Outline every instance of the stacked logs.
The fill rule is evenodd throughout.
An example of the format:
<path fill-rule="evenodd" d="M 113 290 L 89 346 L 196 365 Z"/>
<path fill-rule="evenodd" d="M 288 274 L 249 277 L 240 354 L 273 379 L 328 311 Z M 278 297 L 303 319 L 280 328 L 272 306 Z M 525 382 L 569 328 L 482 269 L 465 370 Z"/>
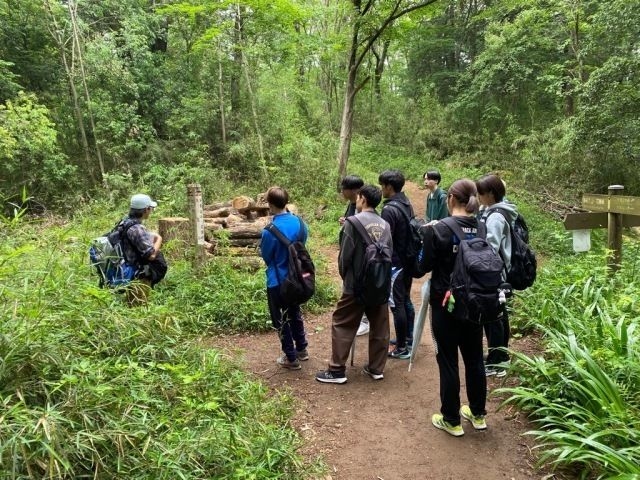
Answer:
<path fill-rule="evenodd" d="M 203 207 L 203 213 L 205 244 L 205 248 L 209 255 L 214 255 L 234 257 L 241 265 L 250 264 L 257 269 L 263 265 L 261 259 L 257 257 L 263 228 L 273 219 L 269 213 L 269 208 L 265 198 L 267 194 L 263 193 L 257 196 L 255 200 L 247 196 L 238 196 L 229 201 L 212 203 Z M 160 234 L 164 242 L 177 241 L 181 244 L 180 248 L 187 248 L 195 243 L 192 239 L 193 234 L 190 219 L 181 217 L 161 218 L 158 225 Z M 286 207 L 292 212 L 297 214 L 296 205 L 290 204 Z"/>
<path fill-rule="evenodd" d="M 205 240 L 210 244 L 209 251 L 213 253 L 218 253 L 228 255 L 255 255 L 259 246 L 262 230 L 271 220 L 269 213 L 269 208 L 264 198 L 264 194 L 260 194 L 255 200 L 247 196 L 238 196 L 227 202 L 219 202 L 204 206 L 204 218 Z"/>

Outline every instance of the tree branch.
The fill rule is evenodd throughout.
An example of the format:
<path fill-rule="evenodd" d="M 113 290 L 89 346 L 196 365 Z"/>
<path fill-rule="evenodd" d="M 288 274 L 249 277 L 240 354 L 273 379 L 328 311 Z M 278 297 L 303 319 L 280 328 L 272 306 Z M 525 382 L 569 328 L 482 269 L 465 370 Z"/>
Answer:
<path fill-rule="evenodd" d="M 409 13 L 437 2 L 439 0 L 427 0 L 408 7 L 402 10 L 397 11 L 403 0 L 398 0 L 389 17 L 384 21 L 382 25 L 369 36 L 361 54 L 359 56 L 356 61 L 356 68 L 359 67 L 367 53 L 371 48 L 373 44 L 392 23 L 397 19 Z"/>

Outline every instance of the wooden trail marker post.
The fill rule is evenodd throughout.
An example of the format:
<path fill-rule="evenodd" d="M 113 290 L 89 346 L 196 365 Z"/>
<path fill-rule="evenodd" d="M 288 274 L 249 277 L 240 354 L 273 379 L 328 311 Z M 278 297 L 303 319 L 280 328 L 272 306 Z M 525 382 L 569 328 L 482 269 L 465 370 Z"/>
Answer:
<path fill-rule="evenodd" d="M 192 228 L 192 241 L 195 247 L 195 253 L 194 262 L 196 267 L 203 265 L 206 257 L 205 246 L 204 223 L 204 214 L 201 185 L 197 184 L 188 184 L 187 191 L 190 207 L 190 217 Z"/>
<path fill-rule="evenodd" d="M 582 207 L 591 212 L 571 214 L 566 215 L 564 222 L 565 229 L 574 231 L 574 250 L 579 251 L 589 250 L 587 248 L 576 248 L 576 237 L 588 236 L 591 229 L 607 227 L 608 231 L 608 248 L 611 252 L 608 258 L 607 263 L 610 273 L 614 273 L 620 269 L 622 258 L 622 228 L 640 226 L 640 197 L 625 196 L 620 195 L 625 187 L 621 185 L 610 185 L 608 189 L 608 195 L 590 194 L 584 194 L 582 200 Z M 590 246 L 590 241 L 584 242 Z M 582 232 L 577 235 L 575 232 Z"/>

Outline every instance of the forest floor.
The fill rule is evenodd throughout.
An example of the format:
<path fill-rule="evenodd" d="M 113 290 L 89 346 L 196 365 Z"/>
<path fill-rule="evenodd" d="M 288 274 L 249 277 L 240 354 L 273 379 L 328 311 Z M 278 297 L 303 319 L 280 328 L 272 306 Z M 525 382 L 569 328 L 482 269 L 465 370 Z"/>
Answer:
<path fill-rule="evenodd" d="M 408 361 L 391 359 L 387 361 L 383 381 L 374 381 L 361 372 L 367 360 L 367 336 L 357 337 L 354 366 L 347 365 L 347 383 L 339 385 L 318 383 L 313 376 L 327 367 L 331 351 L 331 310 L 319 315 L 306 315 L 305 320 L 308 337 L 310 358 L 299 371 L 288 371 L 279 367 L 274 360 L 281 354 L 276 333 L 234 335 L 211 338 L 208 342 L 236 358 L 242 357 L 244 368 L 273 389 L 290 393 L 296 400 L 296 412 L 292 422 L 305 441 L 301 453 L 310 460 L 320 457 L 329 467 L 328 478 L 335 480 L 515 480 L 560 478 L 535 468 L 531 439 L 522 435 L 531 428 L 524 415 L 511 408 L 498 409 L 501 399 L 489 394 L 487 406 L 487 431 L 476 431 L 464 420 L 465 435 L 457 439 L 431 426 L 431 414 L 439 412 L 439 377 L 431 335 L 426 324 L 412 372 L 408 372 Z M 409 183 L 404 189 L 419 215 L 424 208 L 427 192 Z M 513 341 L 513 349 L 528 352 L 536 349 L 535 339 L 525 338 Z M 323 251 L 332 261 L 331 273 L 338 283 L 337 246 Z M 505 383 L 512 384 L 514 379 L 488 377 L 488 388 L 491 392 Z M 421 278 L 413 283 L 412 298 L 417 311 L 420 305 Z M 461 368 L 461 402 L 467 404 L 462 361 Z M 392 338 L 394 324 L 390 314 Z"/>

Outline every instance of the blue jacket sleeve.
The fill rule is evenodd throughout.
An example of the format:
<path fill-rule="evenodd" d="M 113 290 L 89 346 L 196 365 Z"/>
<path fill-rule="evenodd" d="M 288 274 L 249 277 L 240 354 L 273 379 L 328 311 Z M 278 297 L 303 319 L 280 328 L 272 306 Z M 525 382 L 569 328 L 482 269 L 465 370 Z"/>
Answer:
<path fill-rule="evenodd" d="M 261 256 L 267 265 L 270 265 L 270 262 L 273 262 L 274 258 L 274 251 L 276 244 L 277 240 L 268 230 L 263 230 L 262 233 L 261 242 L 260 246 Z"/>

